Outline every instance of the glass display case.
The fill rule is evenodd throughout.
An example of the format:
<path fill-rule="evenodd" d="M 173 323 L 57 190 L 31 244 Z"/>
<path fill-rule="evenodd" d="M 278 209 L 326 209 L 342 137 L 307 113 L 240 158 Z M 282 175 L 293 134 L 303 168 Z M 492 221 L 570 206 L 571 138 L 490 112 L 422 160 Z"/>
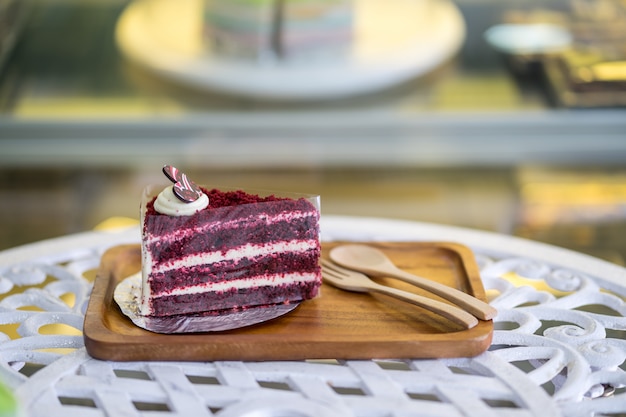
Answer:
<path fill-rule="evenodd" d="M 561 78 L 554 76 L 558 64 L 549 57 L 504 55 L 485 42 L 486 29 L 504 23 L 558 22 L 569 27 L 589 46 L 594 35 L 605 46 L 610 38 L 612 51 L 593 49 L 610 55 L 615 62 L 623 42 L 613 24 L 624 17 L 623 4 L 616 1 L 584 2 L 571 0 L 558 2 L 462 0 L 449 4 L 461 18 L 462 39 L 436 63 L 385 87 L 340 97 L 279 100 L 217 90 L 179 81 L 130 58 L 116 36 L 121 19 L 135 3 L 118 0 L 92 2 L 29 0 L 29 12 L 19 38 L 3 66 L 0 81 L 0 116 L 1 163 L 7 165 L 39 163 L 107 164 L 150 163 L 166 154 L 193 165 L 213 164 L 217 166 L 297 164 L 429 166 L 443 164 L 511 164 L 528 161 L 591 163 L 622 161 L 626 152 L 626 118 L 618 81 L 611 89 L 615 102 L 566 101 Z M 196 0 L 176 2 L 178 11 L 160 19 L 155 31 L 162 39 L 198 17 L 185 5 Z M 368 23 L 368 31 L 389 37 L 390 25 L 377 27 L 383 18 Z M 438 42 L 429 37 L 434 28 L 422 36 L 437 54 Z M 414 16 L 416 26 L 429 20 L 423 16 Z M 585 59 L 569 54 L 567 60 L 578 62 Z M 423 0 L 438 5 L 449 3 L 443 0 Z"/>

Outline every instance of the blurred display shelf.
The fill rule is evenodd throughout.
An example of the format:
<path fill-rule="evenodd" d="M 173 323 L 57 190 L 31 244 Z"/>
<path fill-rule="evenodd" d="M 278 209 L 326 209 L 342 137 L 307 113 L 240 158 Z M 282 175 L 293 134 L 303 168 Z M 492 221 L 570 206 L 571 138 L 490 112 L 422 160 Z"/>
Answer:
<path fill-rule="evenodd" d="M 116 24 L 128 2 L 123 0 L 77 1 L 30 0 L 33 4 L 30 17 L 0 76 L 0 167 L 50 166 L 119 167 L 161 164 L 165 158 L 172 163 L 203 167 L 385 166 L 510 165 L 523 163 L 590 164 L 622 164 L 626 157 L 626 109 L 566 109 L 556 107 L 541 78 L 535 74 L 513 77 L 504 60 L 486 45 L 482 32 L 500 20 L 506 7 L 536 1 L 499 2 L 488 0 L 465 0 L 456 2 L 465 20 L 468 34 L 459 53 L 430 73 L 380 92 L 341 99 L 305 103 L 259 100 L 195 90 L 158 77 L 127 61 L 116 47 L 114 36 Z"/>
<path fill-rule="evenodd" d="M 190 167 L 241 168 L 334 166 L 355 167 L 373 166 L 420 167 L 479 165 L 502 166 L 531 163 L 600 165 L 605 164 L 623 164 L 626 159 L 626 113 L 581 114 L 575 113 L 483 116 L 479 115 L 422 115 L 410 117 L 370 112 L 308 114 L 304 117 L 292 116 L 286 119 L 280 114 L 248 115 L 231 114 L 186 116 L 176 119 L 141 121 L 18 121 L 4 119 L 0 124 L 0 166 L 57 166 L 104 167 L 151 166 L 162 164 L 164 160 Z"/>

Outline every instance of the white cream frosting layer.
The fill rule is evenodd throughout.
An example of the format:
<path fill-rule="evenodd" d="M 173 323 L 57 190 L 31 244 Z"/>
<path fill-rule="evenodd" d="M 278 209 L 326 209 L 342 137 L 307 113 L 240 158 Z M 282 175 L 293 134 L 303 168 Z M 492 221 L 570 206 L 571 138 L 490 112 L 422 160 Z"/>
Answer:
<path fill-rule="evenodd" d="M 207 195 L 203 193 L 198 199 L 192 202 L 184 202 L 181 200 L 173 193 L 173 184 L 160 192 L 155 201 L 154 206 L 156 211 L 162 214 L 173 216 L 190 216 L 207 207 L 209 203 L 209 199 Z"/>
<path fill-rule="evenodd" d="M 182 288 L 173 289 L 169 291 L 158 294 L 153 294 L 154 299 L 164 296 L 171 296 L 195 294 L 210 292 L 221 292 L 233 289 L 244 289 L 276 285 L 277 281 L 281 284 L 289 284 L 311 282 L 317 279 L 317 273 L 294 273 L 288 274 L 263 275 L 243 280 L 236 280 L 228 282 L 208 283 Z"/>

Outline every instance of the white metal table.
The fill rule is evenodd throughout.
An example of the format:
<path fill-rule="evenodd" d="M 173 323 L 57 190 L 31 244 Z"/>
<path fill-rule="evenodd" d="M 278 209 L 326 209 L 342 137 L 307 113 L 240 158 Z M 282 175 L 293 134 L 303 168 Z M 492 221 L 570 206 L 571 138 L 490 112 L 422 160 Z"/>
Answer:
<path fill-rule="evenodd" d="M 0 253 L 0 316 L 1 329 L 17 329 L 17 335 L 0 333 L 0 379 L 14 391 L 26 415 L 35 417 L 153 416 L 344 416 L 510 416 L 521 417 L 626 415 L 626 268 L 560 248 L 503 235 L 432 224 L 374 218 L 322 216 L 322 236 L 323 240 L 388 241 L 452 241 L 467 245 L 474 251 L 490 301 L 498 310 L 492 347 L 478 357 L 431 360 L 410 359 L 359 361 L 249 362 L 112 362 L 93 359 L 85 351 L 81 330 L 91 287 L 85 273 L 97 268 L 101 254 L 112 245 L 139 242 L 138 227 L 114 232 L 89 232 L 18 247 Z"/>

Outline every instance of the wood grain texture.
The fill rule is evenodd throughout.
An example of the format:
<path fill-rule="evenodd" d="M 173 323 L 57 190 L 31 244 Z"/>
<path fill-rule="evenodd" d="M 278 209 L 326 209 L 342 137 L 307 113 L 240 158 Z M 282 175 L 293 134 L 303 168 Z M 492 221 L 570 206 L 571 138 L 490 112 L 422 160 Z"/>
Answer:
<path fill-rule="evenodd" d="M 99 359 L 123 361 L 148 360 L 202 361 L 209 360 L 251 360 L 358 359 L 466 357 L 478 355 L 489 347 L 493 331 L 493 321 L 480 321 L 475 328 L 460 331 L 453 323 L 420 308 L 385 296 L 345 292 L 324 283 L 319 297 L 303 303 L 291 313 L 268 322 L 240 329 L 221 332 L 165 335 L 153 333 L 135 326 L 121 311 L 113 299 L 114 287 L 126 277 L 138 271 L 141 266 L 140 245 L 122 245 L 110 249 L 103 255 L 86 314 L 84 326 L 84 338 L 88 353 Z M 467 247 L 455 243 L 435 242 L 365 242 L 381 249 L 401 268 L 457 288 L 485 300 L 485 294 L 473 254 Z M 377 279 L 378 282 L 434 298 L 438 297 L 395 279 Z M 342 242 L 323 243 L 323 256 L 327 257 L 330 249 Z"/>

